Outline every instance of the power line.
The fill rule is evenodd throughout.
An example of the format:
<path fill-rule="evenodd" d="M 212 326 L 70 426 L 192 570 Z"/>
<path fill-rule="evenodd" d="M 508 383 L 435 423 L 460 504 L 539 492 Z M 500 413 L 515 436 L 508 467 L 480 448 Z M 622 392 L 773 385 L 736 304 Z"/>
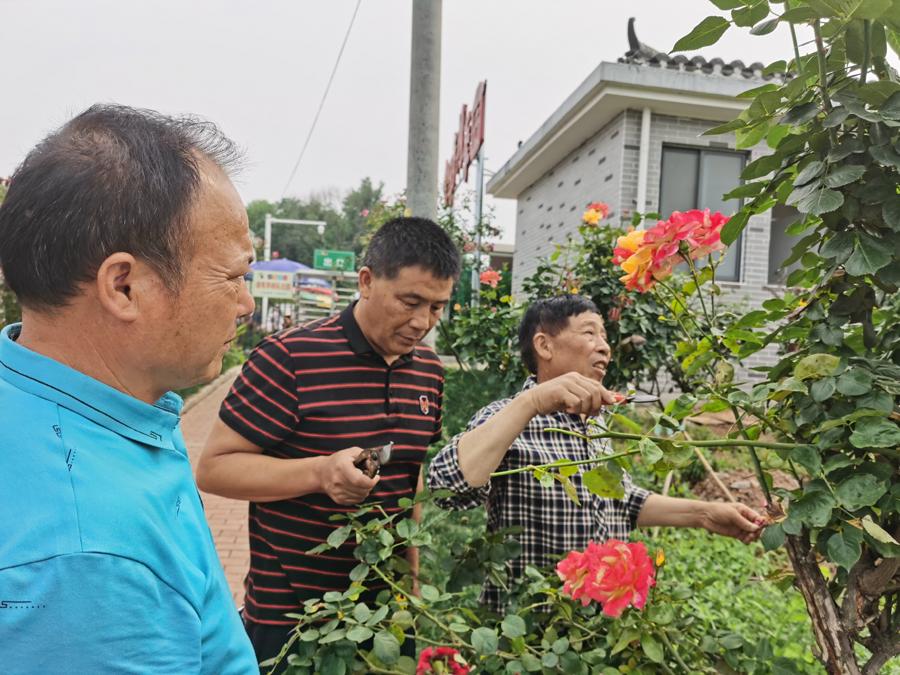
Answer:
<path fill-rule="evenodd" d="M 285 184 L 280 199 L 284 199 L 287 191 L 296 174 L 308 147 L 333 82 L 359 9 L 361 4 L 362 0 L 358 0 L 344 36 L 339 52 L 314 118 L 304 143 L 288 179 Z"/>

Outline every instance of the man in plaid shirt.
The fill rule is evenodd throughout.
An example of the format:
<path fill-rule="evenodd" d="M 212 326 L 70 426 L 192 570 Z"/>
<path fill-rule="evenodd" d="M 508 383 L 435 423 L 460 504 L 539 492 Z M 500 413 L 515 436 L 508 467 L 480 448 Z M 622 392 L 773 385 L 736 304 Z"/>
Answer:
<path fill-rule="evenodd" d="M 696 527 L 749 542 L 760 536 L 762 517 L 745 505 L 674 498 L 654 494 L 633 484 L 627 473 L 624 477 L 624 496 L 620 499 L 600 498 L 589 491 L 582 482 L 581 471 L 569 477 L 582 505 L 576 505 L 559 484 L 546 489 L 528 472 L 490 479 L 491 472 L 567 460 L 587 459 L 612 452 L 607 440 L 587 440 L 560 433 L 545 433 L 548 428 L 562 428 L 588 435 L 600 409 L 621 399 L 601 384 L 611 357 L 603 321 L 594 303 L 579 295 L 564 295 L 535 302 L 524 314 L 519 333 L 523 361 L 532 373 L 517 396 L 491 403 L 473 416 L 466 431 L 459 434 L 434 458 L 427 477 L 431 490 L 448 489 L 456 494 L 440 502 L 445 508 L 468 509 L 486 503 L 489 531 L 517 527 L 523 555 L 507 564 L 510 583 L 522 577 L 526 566 L 551 567 L 572 549 L 583 549 L 590 540 L 625 539 L 635 527 L 666 526 Z M 502 589 L 486 580 L 481 601 L 499 613 L 505 605 Z"/>

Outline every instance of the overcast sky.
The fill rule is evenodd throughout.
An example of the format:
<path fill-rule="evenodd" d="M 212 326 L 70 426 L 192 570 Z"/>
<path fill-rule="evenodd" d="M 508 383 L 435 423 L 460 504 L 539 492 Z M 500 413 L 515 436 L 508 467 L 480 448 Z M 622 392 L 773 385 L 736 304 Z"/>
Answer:
<path fill-rule="evenodd" d="M 308 131 L 357 0 L 0 0 L 0 63 L 4 64 L 0 93 L 0 176 L 8 175 L 44 134 L 93 102 L 115 102 L 175 113 L 194 113 L 215 121 L 245 149 L 249 163 L 237 182 L 243 199 L 279 199 Z M 634 15 L 640 40 L 664 51 L 705 16 L 718 12 L 708 0 L 590 0 L 444 0 L 441 111 L 441 168 L 448 156 L 461 105 L 471 102 L 478 80 L 488 79 L 485 153 L 488 170 L 499 168 L 601 61 L 614 61 L 627 50 L 627 18 Z M 366 176 L 383 181 L 389 194 L 405 185 L 410 49 L 411 0 L 364 0 L 312 142 L 287 194 L 303 196 L 324 189 L 348 190 Z M 704 56 L 769 62 L 792 55 L 788 33 L 782 26 L 770 36 L 754 37 L 733 28 Z M 509 240 L 514 209 L 503 199 L 496 210 Z"/>

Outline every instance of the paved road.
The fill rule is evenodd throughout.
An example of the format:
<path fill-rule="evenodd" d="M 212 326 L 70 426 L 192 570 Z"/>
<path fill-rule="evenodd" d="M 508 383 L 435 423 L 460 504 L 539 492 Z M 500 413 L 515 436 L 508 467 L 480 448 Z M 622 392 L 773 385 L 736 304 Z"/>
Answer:
<path fill-rule="evenodd" d="M 243 580 L 249 565 L 249 550 L 247 528 L 247 503 L 223 498 L 205 493 L 201 493 L 207 517 L 226 576 L 236 604 L 243 605 Z M 204 398 L 195 402 L 183 416 L 182 429 L 191 461 L 194 467 L 214 421 L 217 417 L 220 405 L 238 371 L 234 370 L 229 377 L 223 377 L 210 389 L 196 394 Z"/>

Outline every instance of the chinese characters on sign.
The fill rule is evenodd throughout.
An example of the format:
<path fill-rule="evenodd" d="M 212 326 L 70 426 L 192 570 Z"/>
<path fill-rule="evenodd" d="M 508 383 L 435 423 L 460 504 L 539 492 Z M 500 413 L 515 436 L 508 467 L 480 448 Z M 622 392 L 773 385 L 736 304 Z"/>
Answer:
<path fill-rule="evenodd" d="M 294 274 L 292 273 L 265 271 L 256 270 L 253 272 L 252 293 L 254 297 L 277 299 L 294 299 Z"/>
<path fill-rule="evenodd" d="M 314 251 L 314 268 L 321 270 L 351 272 L 355 270 L 355 253 L 351 251 L 316 249 Z"/>
<path fill-rule="evenodd" d="M 486 81 L 482 81 L 478 85 L 471 111 L 464 104 L 460 116 L 460 126 L 454 137 L 454 147 L 453 156 L 446 164 L 444 182 L 444 204 L 448 207 L 452 206 L 458 184 L 459 173 L 463 172 L 463 182 L 468 181 L 468 168 L 476 158 L 484 140 L 485 122 L 485 107 Z"/>

